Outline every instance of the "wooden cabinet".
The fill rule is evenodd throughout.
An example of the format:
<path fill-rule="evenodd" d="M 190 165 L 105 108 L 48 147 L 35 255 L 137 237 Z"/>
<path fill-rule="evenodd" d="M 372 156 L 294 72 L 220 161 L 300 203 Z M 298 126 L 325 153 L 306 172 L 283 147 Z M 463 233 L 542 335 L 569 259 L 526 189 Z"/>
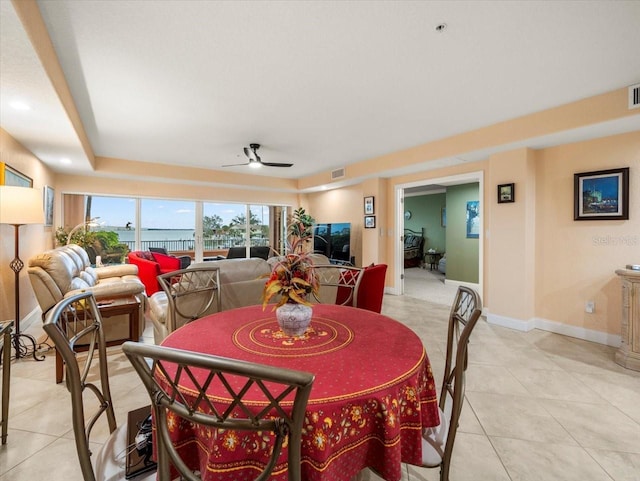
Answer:
<path fill-rule="evenodd" d="M 626 368 L 634 370 L 640 371 L 640 271 L 628 269 L 620 269 L 615 271 L 620 277 L 622 282 L 622 308 L 621 331 L 622 343 L 615 355 L 615 361 Z"/>

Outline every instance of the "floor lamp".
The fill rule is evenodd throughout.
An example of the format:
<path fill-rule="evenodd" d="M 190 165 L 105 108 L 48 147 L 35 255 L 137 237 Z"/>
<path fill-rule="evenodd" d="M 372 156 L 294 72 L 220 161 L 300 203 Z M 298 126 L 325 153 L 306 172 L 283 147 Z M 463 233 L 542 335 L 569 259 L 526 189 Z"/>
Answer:
<path fill-rule="evenodd" d="M 15 257 L 9 264 L 15 275 L 15 313 L 13 342 L 17 358 L 29 355 L 29 346 L 27 342 L 33 345 L 33 356 L 36 361 L 36 342 L 33 336 L 20 332 L 20 291 L 19 274 L 25 264 L 19 257 L 19 229 L 21 225 L 30 224 L 43 224 L 44 214 L 42 195 L 40 191 L 32 188 L 12 186 L 0 186 L 0 224 L 9 224 L 14 226 Z"/>

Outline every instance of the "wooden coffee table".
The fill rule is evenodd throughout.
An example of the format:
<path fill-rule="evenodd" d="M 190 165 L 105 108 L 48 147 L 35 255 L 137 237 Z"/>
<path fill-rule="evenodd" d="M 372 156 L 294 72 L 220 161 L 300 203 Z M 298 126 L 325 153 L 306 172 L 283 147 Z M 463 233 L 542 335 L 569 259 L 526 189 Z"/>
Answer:
<path fill-rule="evenodd" d="M 128 340 L 138 341 L 140 337 L 139 327 L 140 319 L 140 304 L 138 299 L 134 296 L 123 297 L 97 300 L 97 304 L 104 323 L 107 324 L 110 317 L 124 315 L 128 315 L 129 319 L 129 335 L 127 338 L 112 340 L 106 342 L 107 347 L 119 345 Z M 63 361 L 61 356 L 56 353 L 56 382 L 59 383 L 63 380 Z M 74 349 L 77 352 L 87 351 L 87 346 L 80 345 L 76 345 Z"/>

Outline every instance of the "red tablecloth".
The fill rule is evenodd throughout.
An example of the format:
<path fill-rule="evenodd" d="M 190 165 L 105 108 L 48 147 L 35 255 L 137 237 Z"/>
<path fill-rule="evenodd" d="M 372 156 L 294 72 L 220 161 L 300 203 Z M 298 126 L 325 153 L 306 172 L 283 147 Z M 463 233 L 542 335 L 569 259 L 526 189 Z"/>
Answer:
<path fill-rule="evenodd" d="M 222 312 L 190 323 L 169 335 L 162 345 L 310 372 L 316 375 L 307 409 L 302 438 L 302 478 L 308 481 L 347 480 L 366 467 L 371 467 L 389 481 L 401 479 L 401 462 L 420 465 L 421 459 L 421 428 L 439 424 L 435 385 L 427 355 L 419 338 L 407 327 L 390 318 L 370 311 L 333 305 L 315 305 L 311 327 L 302 338 L 288 338 L 278 328 L 274 313 L 256 306 Z M 255 477 L 256 473 L 250 459 L 259 460 L 265 453 L 251 433 L 233 440 L 224 439 L 224 434 L 187 429 L 178 422 L 172 436 L 175 444 L 182 446 L 182 454 L 190 460 L 193 469 L 200 469 L 204 480 L 238 481 Z M 285 452 L 272 479 L 287 480 Z M 184 386 L 185 394 L 191 390 Z"/>

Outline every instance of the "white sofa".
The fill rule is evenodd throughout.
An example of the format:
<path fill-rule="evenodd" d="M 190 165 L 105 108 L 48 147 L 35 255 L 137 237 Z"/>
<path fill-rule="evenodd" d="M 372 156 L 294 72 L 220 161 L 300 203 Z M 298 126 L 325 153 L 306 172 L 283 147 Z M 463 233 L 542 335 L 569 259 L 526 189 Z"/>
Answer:
<path fill-rule="evenodd" d="M 128 296 L 135 296 L 140 304 L 140 318 L 139 333 L 144 331 L 144 313 L 146 300 L 145 289 L 137 274 L 137 266 L 128 264 L 117 265 L 93 268 L 85 250 L 77 245 L 72 244 L 46 251 L 31 258 L 28 263 L 28 275 L 40 307 L 44 315 L 62 299 L 86 291 L 92 291 L 97 300 Z M 105 334 L 108 340 L 122 338 L 122 334 L 128 334 L 128 325 L 114 325 L 109 323 L 105 325 Z"/>

